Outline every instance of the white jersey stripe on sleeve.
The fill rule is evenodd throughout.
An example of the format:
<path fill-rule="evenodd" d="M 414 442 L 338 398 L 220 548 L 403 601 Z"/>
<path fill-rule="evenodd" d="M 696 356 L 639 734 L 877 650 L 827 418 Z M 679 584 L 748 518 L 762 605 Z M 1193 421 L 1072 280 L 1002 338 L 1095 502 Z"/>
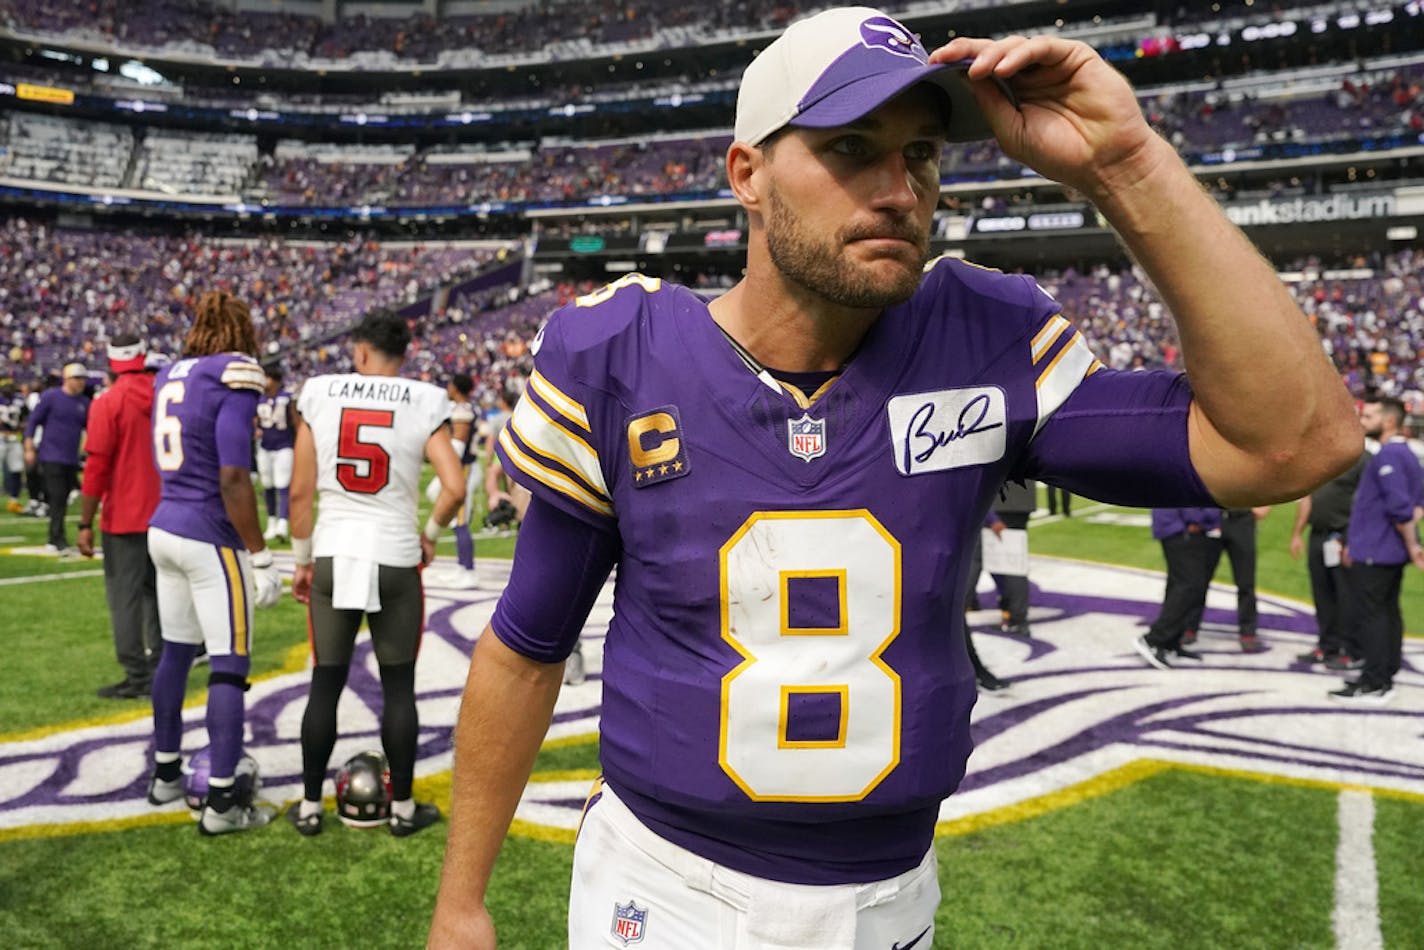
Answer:
<path fill-rule="evenodd" d="M 514 429 L 514 420 L 512 419 L 499 436 L 499 444 L 509 458 L 521 471 L 563 495 L 572 499 L 600 514 L 607 516 L 613 516 L 612 504 L 605 498 L 596 497 L 568 476 L 544 465 L 530 455 L 522 451 L 514 441 L 510 431 Z"/>
<path fill-rule="evenodd" d="M 562 392 L 536 369 L 530 377 L 529 385 L 535 392 L 561 414 L 567 417 L 586 432 L 591 431 L 586 411 L 583 406 Z"/>
<path fill-rule="evenodd" d="M 537 398 L 524 398 L 519 401 L 509 421 L 521 441 L 536 453 L 555 460 L 577 474 L 604 497 L 608 497 L 608 489 L 602 473 L 599 455 L 589 443 L 562 425 L 541 406 Z"/>
<path fill-rule="evenodd" d="M 222 384 L 232 389 L 250 389 L 261 393 L 265 391 L 265 373 L 257 363 L 246 360 L 235 360 L 224 367 L 221 377 Z"/>
<path fill-rule="evenodd" d="M 1034 432 L 1036 434 L 1052 415 L 1067 399 L 1089 373 L 1097 361 L 1080 333 L 1075 332 L 1070 340 L 1040 373 L 1036 385 L 1038 408 L 1038 417 Z"/>

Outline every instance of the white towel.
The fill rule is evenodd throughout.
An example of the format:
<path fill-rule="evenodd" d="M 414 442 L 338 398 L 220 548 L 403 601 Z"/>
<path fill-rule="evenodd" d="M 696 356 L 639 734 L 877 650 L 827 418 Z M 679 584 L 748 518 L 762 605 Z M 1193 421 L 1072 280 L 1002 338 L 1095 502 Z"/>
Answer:
<path fill-rule="evenodd" d="M 769 888 L 761 888 L 750 896 L 745 926 L 750 945 L 765 950 L 852 950 L 855 942 L 856 916 L 856 896 L 854 886 L 820 887 L 782 885 Z"/>
<path fill-rule="evenodd" d="M 354 609 L 372 613 L 381 611 L 379 591 L 379 564 L 374 560 L 337 555 L 332 558 L 333 582 L 332 605 L 334 609 Z"/>

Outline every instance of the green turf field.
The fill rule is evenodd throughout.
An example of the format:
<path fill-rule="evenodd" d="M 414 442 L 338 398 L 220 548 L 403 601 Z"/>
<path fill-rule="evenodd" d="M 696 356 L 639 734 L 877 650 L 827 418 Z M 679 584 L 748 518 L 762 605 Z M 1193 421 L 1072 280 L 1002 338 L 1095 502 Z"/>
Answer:
<path fill-rule="evenodd" d="M 1337 790 L 1319 783 L 1251 780 L 1206 769 L 1151 766 L 1074 805 L 942 836 L 938 843 L 944 902 L 937 921 L 936 947 L 1329 947 L 1337 944 L 1331 925 L 1337 845 Z M 308 841 L 284 825 L 213 841 L 196 836 L 186 816 L 83 832 L 0 828 L 0 932 L 13 947 L 411 947 L 422 947 L 444 845 L 444 825 L 407 840 L 344 828 L 328 816 L 327 833 Z M 0 743 L 94 723 L 146 718 L 145 702 L 97 700 L 94 689 L 117 678 L 98 564 L 0 553 L 0 580 L 31 579 L 0 587 L 0 629 L 7 647 L 0 703 Z M 511 836 L 497 869 L 490 900 L 504 947 L 560 947 L 571 851 L 567 843 Z M 1424 840 L 1424 798 L 1380 794 L 1374 823 L 1380 926 L 1386 947 L 1424 947 L 1424 890 L 1419 885 L 1419 843 Z M 1090 522 L 1095 510 L 1079 499 L 1075 517 L 1031 528 L 1033 552 L 1161 569 L 1160 550 L 1145 528 Z M 289 600 L 259 615 L 253 676 L 301 668 L 306 642 L 305 613 Z M 1309 601 L 1304 568 L 1285 554 L 1292 506 L 1281 506 L 1261 524 L 1259 589 Z M 590 775 L 597 766 L 595 744 L 574 739 L 543 751 L 536 771 Z M 0 514 L 1 549 L 44 542 L 42 522 Z M 1424 633 L 1424 574 L 1408 573 L 1404 598 L 1407 629 Z M 416 794 L 448 806 L 448 774 L 419 779 Z M 480 556 L 509 555 L 509 539 L 481 542 Z M 201 701 L 202 677 L 193 675 L 189 697 Z"/>

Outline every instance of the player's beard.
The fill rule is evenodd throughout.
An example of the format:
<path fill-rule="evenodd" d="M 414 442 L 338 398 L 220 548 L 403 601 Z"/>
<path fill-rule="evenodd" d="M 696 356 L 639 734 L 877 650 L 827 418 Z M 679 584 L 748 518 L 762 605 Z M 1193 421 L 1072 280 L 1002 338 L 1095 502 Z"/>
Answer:
<path fill-rule="evenodd" d="M 780 199 L 774 187 L 770 192 L 765 222 L 768 250 L 774 264 L 783 275 L 833 303 L 843 306 L 878 310 L 907 300 L 920 285 L 923 265 L 928 258 L 928 233 L 917 229 L 910 219 L 872 228 L 865 226 L 843 228 L 825 238 L 813 233 L 791 207 Z M 918 249 L 914 266 L 904 266 L 891 278 L 879 277 L 869 269 L 858 266 L 846 253 L 846 246 L 854 240 L 872 237 L 895 237 L 910 241 Z"/>

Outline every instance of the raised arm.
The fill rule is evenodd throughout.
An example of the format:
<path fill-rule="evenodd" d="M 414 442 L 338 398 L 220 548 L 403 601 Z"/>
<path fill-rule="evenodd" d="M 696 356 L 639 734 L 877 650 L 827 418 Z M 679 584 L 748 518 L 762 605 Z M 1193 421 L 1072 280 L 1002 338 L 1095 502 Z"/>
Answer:
<path fill-rule="evenodd" d="M 974 60 L 967 75 L 1004 151 L 1042 174 L 1081 191 L 1092 200 L 1151 279 L 1176 319 L 1186 371 L 1194 393 L 1188 424 L 1191 460 L 1204 484 L 1222 506 L 1237 507 L 1298 498 L 1349 466 L 1359 454 L 1363 437 L 1347 391 L 1321 347 L 1317 335 L 1267 262 L 1203 189 L 1169 143 L 1150 129 L 1128 82 L 1087 44 L 1048 36 L 994 40 L 959 38 L 934 52 L 933 61 Z M 1020 101 L 1017 110 L 999 91 L 990 77 L 1008 82 Z"/>

